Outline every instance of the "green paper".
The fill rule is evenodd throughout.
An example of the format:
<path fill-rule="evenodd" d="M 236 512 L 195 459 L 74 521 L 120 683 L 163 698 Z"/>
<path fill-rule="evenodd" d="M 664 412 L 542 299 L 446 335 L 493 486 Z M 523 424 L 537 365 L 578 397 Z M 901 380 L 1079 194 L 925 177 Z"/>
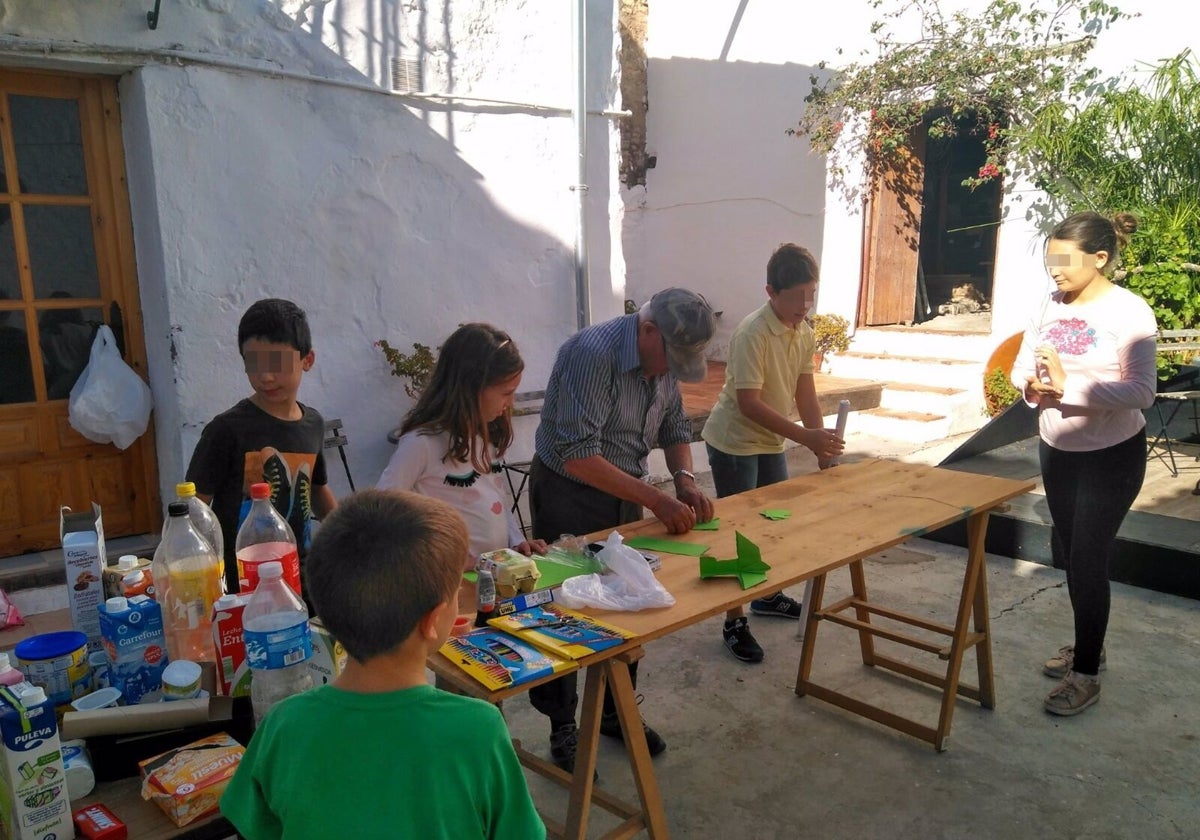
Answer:
<path fill-rule="evenodd" d="M 792 515 L 790 511 L 782 509 L 769 509 L 761 512 L 761 515 L 770 520 L 777 521 L 788 519 Z"/>
<path fill-rule="evenodd" d="M 463 579 L 471 583 L 477 583 L 477 573 L 474 571 L 468 571 L 463 573 Z"/>
<path fill-rule="evenodd" d="M 626 545 L 634 548 L 690 556 L 700 556 L 707 550 L 707 546 L 679 541 L 666 539 L 642 536 L 635 536 L 625 541 Z"/>
<path fill-rule="evenodd" d="M 739 532 L 735 532 L 737 551 L 737 557 L 726 560 L 720 560 L 704 554 L 699 559 L 701 580 L 721 576 L 736 576 L 743 589 L 748 589 L 766 581 L 770 566 L 761 559 L 761 553 L 758 546 Z"/>
<path fill-rule="evenodd" d="M 562 582 L 571 577 L 600 572 L 600 564 L 596 559 L 577 552 L 570 552 L 551 547 L 546 556 L 533 555 L 540 574 L 537 584 L 537 589 L 546 589 L 561 585 Z"/>
<path fill-rule="evenodd" d="M 693 530 L 704 531 L 715 531 L 719 530 L 719 518 L 715 518 L 707 522 L 699 523 L 693 526 Z"/>

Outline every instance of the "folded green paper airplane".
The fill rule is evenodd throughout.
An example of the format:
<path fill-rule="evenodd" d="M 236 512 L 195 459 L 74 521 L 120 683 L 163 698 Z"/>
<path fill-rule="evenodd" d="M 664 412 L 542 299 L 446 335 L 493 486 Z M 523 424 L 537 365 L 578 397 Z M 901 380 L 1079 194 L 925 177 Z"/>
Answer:
<path fill-rule="evenodd" d="M 748 589 L 768 580 L 766 572 L 772 567 L 762 560 L 759 547 L 739 532 L 735 532 L 737 557 L 726 560 L 720 560 L 704 554 L 699 559 L 701 580 L 721 576 L 733 576 L 737 577 L 743 589 Z"/>

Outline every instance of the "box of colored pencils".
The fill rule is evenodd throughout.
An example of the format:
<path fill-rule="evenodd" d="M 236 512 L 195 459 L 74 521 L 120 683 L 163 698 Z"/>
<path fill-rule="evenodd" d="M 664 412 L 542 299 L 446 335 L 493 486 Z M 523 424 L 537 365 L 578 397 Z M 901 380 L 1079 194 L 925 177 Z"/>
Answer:
<path fill-rule="evenodd" d="M 457 637 L 450 637 L 440 649 L 440 653 L 491 691 L 498 690 L 542 677 L 577 669 L 577 663 L 556 656 L 495 628 L 485 627 Z"/>
<path fill-rule="evenodd" d="M 488 623 L 544 650 L 561 657 L 575 660 L 621 644 L 634 637 L 630 632 L 553 603 L 549 603 L 490 619 Z"/>

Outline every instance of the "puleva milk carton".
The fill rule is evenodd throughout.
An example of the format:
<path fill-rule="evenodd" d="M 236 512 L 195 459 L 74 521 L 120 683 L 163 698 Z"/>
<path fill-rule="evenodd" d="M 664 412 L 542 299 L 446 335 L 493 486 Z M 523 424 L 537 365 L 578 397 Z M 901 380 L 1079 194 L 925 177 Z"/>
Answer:
<path fill-rule="evenodd" d="M 251 673 L 247 662 L 243 633 L 242 614 L 249 599 L 248 594 L 230 594 L 221 596 L 214 604 L 212 628 L 217 656 L 217 688 L 219 694 L 235 697 L 250 695 Z"/>
<path fill-rule="evenodd" d="M 92 511 L 72 513 L 69 507 L 60 508 L 60 533 L 66 572 L 66 583 L 73 628 L 88 635 L 88 653 L 101 650 L 98 615 L 98 608 L 103 600 L 103 565 L 105 561 L 105 545 L 100 506 L 92 502 Z"/>
<path fill-rule="evenodd" d="M 165 636 L 160 605 L 148 596 L 139 595 L 128 598 L 120 596 L 108 599 L 100 608 L 99 617 L 102 640 L 109 659 L 109 684 L 121 690 L 125 706 L 161 699 L 162 675 L 168 661 Z"/>
<path fill-rule="evenodd" d="M 0 736 L 3 742 L 3 756 L 0 762 L 0 827 L 2 836 L 16 840 L 64 840 L 74 835 L 54 707 L 41 688 L 28 683 L 20 683 L 15 686 L 0 688 Z"/>
<path fill-rule="evenodd" d="M 309 620 L 312 654 L 308 661 L 309 670 L 312 676 L 314 687 L 330 683 L 344 670 L 347 656 L 345 649 L 332 635 L 319 619 L 315 617 Z"/>

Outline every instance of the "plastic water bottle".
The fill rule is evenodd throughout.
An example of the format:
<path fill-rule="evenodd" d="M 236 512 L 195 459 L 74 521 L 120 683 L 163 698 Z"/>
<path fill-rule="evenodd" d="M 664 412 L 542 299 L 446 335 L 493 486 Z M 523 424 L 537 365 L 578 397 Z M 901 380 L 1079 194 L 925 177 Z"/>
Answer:
<path fill-rule="evenodd" d="M 258 585 L 251 595 L 243 613 L 243 634 L 247 661 L 252 673 L 250 692 L 256 726 L 272 705 L 285 698 L 311 688 L 313 684 L 307 660 L 312 657 L 312 649 L 307 607 L 283 580 L 281 563 L 269 560 L 258 567 Z"/>
<path fill-rule="evenodd" d="M 196 496 L 196 489 L 193 482 L 181 482 L 176 485 L 177 501 L 185 502 L 189 509 L 189 517 L 194 527 L 210 544 L 219 558 L 224 558 L 224 539 L 219 520 L 209 505 Z"/>
<path fill-rule="evenodd" d="M 161 608 L 170 660 L 217 661 L 211 630 L 212 605 L 224 592 L 223 563 L 211 545 L 191 524 L 189 505 L 183 502 L 172 502 L 168 507 L 169 518 L 152 562 L 152 576 Z"/>
<path fill-rule="evenodd" d="M 250 486 L 251 506 L 237 534 L 235 545 L 238 569 L 239 587 L 240 592 L 253 592 L 258 584 L 261 566 L 265 563 L 275 561 L 281 564 L 284 580 L 297 595 L 301 595 L 301 585 L 297 544 L 293 531 L 288 523 L 278 512 L 272 503 L 270 485 L 266 483 L 255 483 Z"/>

